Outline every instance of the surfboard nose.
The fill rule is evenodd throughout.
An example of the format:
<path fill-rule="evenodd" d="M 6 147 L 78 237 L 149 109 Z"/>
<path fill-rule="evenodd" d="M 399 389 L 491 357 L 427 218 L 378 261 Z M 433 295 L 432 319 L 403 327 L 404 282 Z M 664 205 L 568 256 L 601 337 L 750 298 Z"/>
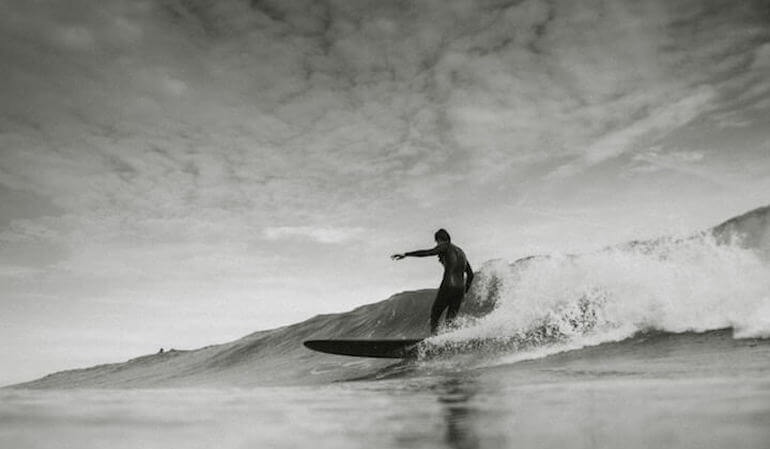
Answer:
<path fill-rule="evenodd" d="M 383 340 L 353 340 L 329 339 L 327 340 L 312 340 L 304 341 L 303 345 L 309 349 L 330 354 L 360 357 L 387 358 L 407 358 L 414 357 L 415 352 L 414 347 L 423 339 Z"/>

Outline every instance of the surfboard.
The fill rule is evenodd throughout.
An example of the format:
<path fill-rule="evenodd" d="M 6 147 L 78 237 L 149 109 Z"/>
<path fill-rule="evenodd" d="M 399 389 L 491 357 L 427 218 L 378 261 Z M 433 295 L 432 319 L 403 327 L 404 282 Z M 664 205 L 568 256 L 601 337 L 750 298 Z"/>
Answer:
<path fill-rule="evenodd" d="M 331 354 L 361 357 L 386 358 L 412 358 L 417 356 L 416 346 L 423 339 L 381 340 L 331 340 L 314 340 L 304 341 L 303 344 L 308 348 L 317 351 Z"/>

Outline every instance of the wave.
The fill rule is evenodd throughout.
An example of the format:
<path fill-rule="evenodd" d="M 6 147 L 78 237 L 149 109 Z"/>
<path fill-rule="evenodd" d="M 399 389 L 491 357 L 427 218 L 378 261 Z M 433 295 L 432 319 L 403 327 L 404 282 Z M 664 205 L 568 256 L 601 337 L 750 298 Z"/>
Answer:
<path fill-rule="evenodd" d="M 764 207 L 730 220 L 710 230 L 691 236 L 629 243 L 586 254 L 535 256 L 509 263 L 500 259 L 484 263 L 462 308 L 458 326 L 423 342 L 416 365 L 430 370 L 448 364 L 452 369 L 509 364 L 562 352 L 632 339 L 651 332 L 676 333 L 698 333 L 729 328 L 736 338 L 770 338 L 770 207 Z M 368 378 L 382 372 L 405 374 L 415 366 L 401 364 L 388 368 L 388 361 L 337 357 L 313 352 L 302 347 L 302 340 L 325 338 L 418 338 L 427 336 L 429 311 L 436 290 L 404 292 L 383 301 L 342 313 L 316 316 L 301 323 L 251 334 L 233 342 L 187 351 L 175 351 L 145 356 L 124 362 L 62 372 L 17 386 L 25 388 L 117 388 L 185 386 L 248 386 L 272 384 L 320 383 L 355 378 Z"/>
<path fill-rule="evenodd" d="M 540 348 L 573 348 L 629 338 L 641 332 L 658 331 L 677 333 L 732 328 L 736 338 L 770 337 L 770 266 L 767 256 L 770 252 L 770 207 L 765 207 L 728 221 L 708 231 L 687 237 L 670 237 L 641 242 L 633 242 L 583 255 L 555 255 L 531 257 L 508 263 L 502 260 L 489 261 L 482 266 L 472 291 L 473 313 L 456 329 L 429 340 L 422 352 L 427 356 L 471 350 L 498 353 L 520 353 Z"/>
<path fill-rule="evenodd" d="M 727 377 L 766 378 L 767 358 L 770 353 L 770 340 L 754 339 L 735 339 L 731 328 L 699 332 L 674 333 L 657 331 L 641 332 L 619 341 L 604 342 L 596 341 L 586 346 L 586 341 L 541 346 L 533 345 L 526 349 L 508 352 L 490 342 L 477 341 L 473 348 L 468 347 L 430 354 L 418 361 L 397 363 L 359 377 L 345 380 L 384 380 L 398 378 L 416 378 L 442 376 L 488 376 L 493 379 L 503 376 L 508 383 L 533 384 L 564 380 L 575 381 L 609 378 L 620 379 L 628 377 L 638 378 L 720 378 Z"/>

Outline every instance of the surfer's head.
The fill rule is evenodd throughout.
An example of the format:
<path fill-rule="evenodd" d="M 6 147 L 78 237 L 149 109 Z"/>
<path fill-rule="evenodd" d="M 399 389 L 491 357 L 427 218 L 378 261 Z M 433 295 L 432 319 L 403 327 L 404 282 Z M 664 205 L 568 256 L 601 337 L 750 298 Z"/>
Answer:
<path fill-rule="evenodd" d="M 451 238 L 449 234 L 444 228 L 440 229 L 434 234 L 434 238 L 437 243 L 447 242 L 451 242 Z"/>

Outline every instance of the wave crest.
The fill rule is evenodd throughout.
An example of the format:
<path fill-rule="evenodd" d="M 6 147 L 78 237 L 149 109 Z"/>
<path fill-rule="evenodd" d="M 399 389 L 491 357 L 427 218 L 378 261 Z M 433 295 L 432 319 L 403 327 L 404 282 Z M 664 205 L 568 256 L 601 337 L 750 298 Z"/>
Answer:
<path fill-rule="evenodd" d="M 724 234 L 711 232 L 688 238 L 669 238 L 646 242 L 636 242 L 583 255 L 559 255 L 530 257 L 512 263 L 496 260 L 483 264 L 469 300 L 470 317 L 457 329 L 430 339 L 426 353 L 449 348 L 481 348 L 490 351 L 519 351 L 554 345 L 572 348 L 629 338 L 640 332 L 657 331 L 680 333 L 732 328 L 736 337 L 770 337 L 770 266 L 763 258 L 764 252 L 745 244 L 746 238 L 724 238 Z"/>

